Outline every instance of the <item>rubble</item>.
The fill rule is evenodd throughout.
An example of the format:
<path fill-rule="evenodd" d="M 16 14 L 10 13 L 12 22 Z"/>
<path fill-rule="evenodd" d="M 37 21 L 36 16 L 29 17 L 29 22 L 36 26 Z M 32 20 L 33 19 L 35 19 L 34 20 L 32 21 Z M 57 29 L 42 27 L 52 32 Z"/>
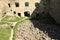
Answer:
<path fill-rule="evenodd" d="M 51 40 L 51 38 L 42 31 L 39 29 L 34 27 L 34 26 L 31 21 L 27 20 L 28 21 L 22 22 L 22 23 L 18 25 L 16 33 L 16 40 Z"/>

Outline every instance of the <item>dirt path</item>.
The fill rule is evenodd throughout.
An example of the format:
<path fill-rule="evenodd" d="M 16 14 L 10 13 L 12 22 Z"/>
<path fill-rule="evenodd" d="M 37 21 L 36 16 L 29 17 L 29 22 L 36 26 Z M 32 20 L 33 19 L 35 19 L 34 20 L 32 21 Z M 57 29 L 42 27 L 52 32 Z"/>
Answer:
<path fill-rule="evenodd" d="M 9 40 L 12 40 L 13 36 L 13 30 L 17 22 L 15 22 L 10 25 L 13 26 L 11 30 L 11 34 Z"/>
<path fill-rule="evenodd" d="M 13 36 L 13 29 L 11 29 L 11 34 L 9 40 L 12 40 Z"/>

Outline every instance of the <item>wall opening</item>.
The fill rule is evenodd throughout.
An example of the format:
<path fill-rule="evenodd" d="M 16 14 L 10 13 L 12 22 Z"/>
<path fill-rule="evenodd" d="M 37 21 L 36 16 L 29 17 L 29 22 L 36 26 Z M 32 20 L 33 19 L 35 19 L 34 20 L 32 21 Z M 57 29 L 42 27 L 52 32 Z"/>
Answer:
<path fill-rule="evenodd" d="M 19 2 L 15 2 L 15 6 L 18 7 L 19 7 Z"/>
<path fill-rule="evenodd" d="M 18 13 L 18 16 L 21 16 L 21 13 Z"/>
<path fill-rule="evenodd" d="M 24 14 L 24 16 L 29 17 L 30 17 L 30 12 L 29 11 L 25 11 Z"/>
<path fill-rule="evenodd" d="M 29 6 L 29 2 L 25 2 L 25 6 L 28 7 Z"/>
<path fill-rule="evenodd" d="M 3 13 L 6 14 L 6 12 Z"/>
<path fill-rule="evenodd" d="M 13 9 L 9 10 L 12 11 L 12 10 Z"/>
<path fill-rule="evenodd" d="M 16 11 L 12 12 L 15 14 L 16 14 Z"/>
<path fill-rule="evenodd" d="M 10 3 L 8 3 L 8 6 L 11 7 Z"/>

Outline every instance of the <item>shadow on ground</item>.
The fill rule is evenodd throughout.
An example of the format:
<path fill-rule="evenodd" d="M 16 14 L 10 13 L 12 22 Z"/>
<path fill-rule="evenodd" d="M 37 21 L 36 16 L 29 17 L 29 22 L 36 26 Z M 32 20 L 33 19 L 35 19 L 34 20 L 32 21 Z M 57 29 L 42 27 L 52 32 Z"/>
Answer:
<path fill-rule="evenodd" d="M 35 16 L 35 17 L 32 17 L 31 21 L 35 27 L 37 27 L 38 29 L 42 30 L 44 33 L 48 33 L 48 35 L 51 39 L 57 39 L 58 40 L 60 39 L 60 31 L 59 31 L 59 28 L 60 26 L 57 25 L 56 21 L 51 16 L 47 10 L 47 13 L 45 13 L 43 12 L 41 13 L 41 9 L 40 6 L 35 9 L 31 16 Z M 43 2 L 41 1 L 39 4 L 41 4 Z M 36 12 L 36 11 L 38 11 Z M 43 9 L 43 8 L 42 8 Z M 38 12 L 38 13 L 37 13 Z M 43 16 L 44 15 L 44 16 Z"/>

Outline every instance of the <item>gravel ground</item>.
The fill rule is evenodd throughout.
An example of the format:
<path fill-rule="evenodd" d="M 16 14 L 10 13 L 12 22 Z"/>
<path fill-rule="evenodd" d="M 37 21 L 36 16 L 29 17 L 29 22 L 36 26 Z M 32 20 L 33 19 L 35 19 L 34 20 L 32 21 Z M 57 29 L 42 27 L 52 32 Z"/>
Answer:
<path fill-rule="evenodd" d="M 57 30 L 56 32 L 56 27 L 55 26 L 57 25 L 53 25 L 48 24 L 50 25 L 46 24 L 40 24 L 39 21 L 33 20 L 27 20 L 21 23 L 17 26 L 16 35 L 16 40 L 60 40 L 58 39 L 60 36 L 57 35 L 58 31 Z M 50 27 L 55 27 L 54 29 Z"/>

